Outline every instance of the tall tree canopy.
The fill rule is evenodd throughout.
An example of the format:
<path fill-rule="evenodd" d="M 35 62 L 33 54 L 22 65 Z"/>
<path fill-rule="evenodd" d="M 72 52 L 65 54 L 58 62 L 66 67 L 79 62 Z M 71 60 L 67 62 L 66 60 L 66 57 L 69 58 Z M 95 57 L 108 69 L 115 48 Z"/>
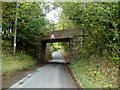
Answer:
<path fill-rule="evenodd" d="M 17 48 L 24 49 L 28 49 L 28 47 L 35 48 L 38 43 L 40 38 L 41 38 L 41 34 L 46 34 L 49 29 L 48 30 L 47 26 L 49 23 L 49 22 L 45 17 L 44 12 L 43 14 L 43 9 L 41 7 L 43 3 L 41 2 L 38 3 L 34 2 L 30 3 L 24 2 L 19 3 L 18 10 L 16 8 L 16 4 L 18 3 L 14 2 L 4 2 L 2 3 L 3 15 L 2 13 L 3 17 L 3 40 L 11 40 L 13 42 L 14 31 L 15 27 L 15 19 L 16 17 L 18 18 L 17 23 Z M 16 15 L 17 11 L 18 12 L 17 17 Z"/>
<path fill-rule="evenodd" d="M 90 37 L 86 44 L 85 42 L 83 49 L 87 52 L 86 53 L 92 54 L 97 52 L 99 55 L 103 55 L 105 53 L 109 52 L 109 55 L 115 54 L 115 56 L 119 54 L 120 52 L 120 36 L 119 38 L 120 30 L 120 19 L 119 14 L 120 10 L 119 3 L 117 2 L 90 2 L 86 3 L 80 2 L 82 3 L 74 2 L 67 2 L 65 3 L 60 4 L 56 4 L 63 8 L 63 12 L 62 12 L 64 17 L 69 20 L 72 21 L 73 25 L 76 27 L 84 30 L 84 32 L 89 32 L 87 33 L 91 36 L 91 40 Z"/>

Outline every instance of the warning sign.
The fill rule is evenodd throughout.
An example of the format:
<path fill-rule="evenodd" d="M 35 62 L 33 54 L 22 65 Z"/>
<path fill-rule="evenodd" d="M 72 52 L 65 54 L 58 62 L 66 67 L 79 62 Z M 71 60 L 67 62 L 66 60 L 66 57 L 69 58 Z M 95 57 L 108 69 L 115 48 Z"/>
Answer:
<path fill-rule="evenodd" d="M 55 39 L 55 36 L 52 32 L 51 37 L 51 39 Z"/>

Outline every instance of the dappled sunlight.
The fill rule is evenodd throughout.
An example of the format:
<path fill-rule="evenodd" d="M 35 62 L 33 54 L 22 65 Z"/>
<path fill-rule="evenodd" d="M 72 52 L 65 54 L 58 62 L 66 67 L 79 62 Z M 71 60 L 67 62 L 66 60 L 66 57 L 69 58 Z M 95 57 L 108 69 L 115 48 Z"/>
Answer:
<path fill-rule="evenodd" d="M 67 61 L 66 61 L 64 56 L 63 55 L 59 49 L 58 51 L 54 51 L 52 54 L 52 60 L 48 62 L 52 63 L 50 62 L 54 63 L 52 62 L 57 63 L 67 63 Z"/>
<path fill-rule="evenodd" d="M 31 68 L 32 66 L 35 67 L 38 65 L 42 66 L 34 72 L 30 74 L 21 81 L 21 80 L 17 83 L 16 83 L 11 87 L 36 88 L 55 88 L 76 87 L 80 87 L 84 86 L 84 88 L 116 88 L 120 87 L 118 81 L 119 76 L 120 44 L 119 30 L 120 26 L 119 13 L 119 2 L 112 2 L 109 0 L 107 0 L 111 2 L 92 2 L 94 0 L 90 0 L 91 2 L 77 2 L 77 0 L 72 0 L 76 2 L 58 2 L 54 0 L 47 0 L 51 2 L 3 2 L 1 3 L 2 7 L 2 24 L 0 28 L 2 39 L 0 42 L 2 42 L 2 49 L 3 57 L 2 55 L 3 62 L 0 61 L 0 66 L 2 63 L 2 74 L 5 75 L 15 73 L 20 70 L 20 71 Z M 74 86 L 74 83 L 79 85 Z M 76 81 L 73 83 L 72 80 Z M 80 81 L 82 84 L 81 86 Z"/>

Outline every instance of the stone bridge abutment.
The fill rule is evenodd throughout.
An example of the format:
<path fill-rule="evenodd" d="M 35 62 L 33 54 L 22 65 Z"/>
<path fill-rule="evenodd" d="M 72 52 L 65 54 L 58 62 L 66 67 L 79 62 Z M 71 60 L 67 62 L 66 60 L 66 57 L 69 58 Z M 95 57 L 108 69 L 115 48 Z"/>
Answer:
<path fill-rule="evenodd" d="M 54 31 L 50 32 L 49 35 L 43 38 L 40 43 L 39 50 L 38 49 L 39 53 L 38 51 L 39 55 L 39 60 L 41 61 L 45 61 L 47 59 L 46 56 L 49 56 L 49 47 L 47 43 L 62 42 L 68 42 L 69 44 L 69 61 L 70 61 L 74 58 L 79 55 L 78 50 L 78 46 L 82 45 L 83 43 L 83 38 L 89 36 L 87 35 L 83 35 L 83 31 L 82 33 L 83 30 L 76 29 L 74 30 L 68 30 Z M 51 35 L 54 34 L 54 38 L 51 38 Z"/>

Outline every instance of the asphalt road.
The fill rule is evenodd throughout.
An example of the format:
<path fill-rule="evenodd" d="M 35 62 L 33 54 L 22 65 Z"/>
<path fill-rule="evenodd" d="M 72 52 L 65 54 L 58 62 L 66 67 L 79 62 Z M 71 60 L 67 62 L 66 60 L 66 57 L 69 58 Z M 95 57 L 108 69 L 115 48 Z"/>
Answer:
<path fill-rule="evenodd" d="M 52 62 L 44 66 L 39 68 L 32 73 L 30 74 L 29 75 L 18 82 L 10 87 L 11 88 L 76 88 L 76 85 L 75 87 L 74 82 L 71 77 L 67 70 L 65 68 L 65 64 L 60 63 L 62 62 L 64 63 L 66 62 L 63 55 L 62 55 L 60 51 L 56 51 L 52 53 L 53 58 L 52 61 L 49 62 Z M 60 62 L 59 64 L 57 63 L 51 63 L 54 62 Z"/>

